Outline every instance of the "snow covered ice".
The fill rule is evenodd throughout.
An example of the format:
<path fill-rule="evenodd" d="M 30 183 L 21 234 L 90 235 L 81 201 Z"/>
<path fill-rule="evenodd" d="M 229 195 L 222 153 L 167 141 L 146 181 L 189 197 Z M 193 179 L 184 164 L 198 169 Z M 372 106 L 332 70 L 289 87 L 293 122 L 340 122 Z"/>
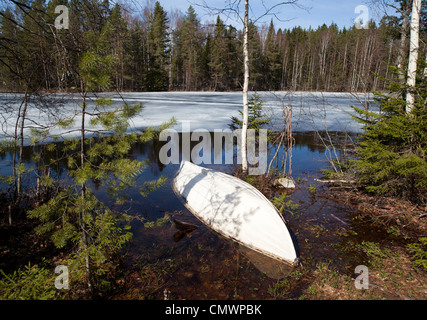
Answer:
<path fill-rule="evenodd" d="M 239 112 L 242 108 L 242 92 L 163 92 L 143 93 L 99 94 L 103 97 L 112 97 L 114 107 L 125 102 L 131 104 L 142 103 L 144 107 L 143 111 L 132 120 L 132 130 L 138 130 L 159 125 L 169 120 L 174 116 L 177 121 L 174 129 L 180 131 L 182 127 L 182 121 L 191 121 L 191 131 L 202 129 L 210 131 L 228 129 L 231 117 L 240 117 Z M 290 105 L 292 109 L 292 124 L 294 132 L 303 132 L 319 130 L 342 131 L 356 133 L 361 131 L 361 125 L 355 122 L 350 115 L 353 111 L 351 105 L 359 107 L 366 98 L 364 94 L 335 93 L 293 92 L 257 92 L 264 101 L 264 111 L 267 116 L 273 118 L 273 122 L 280 123 L 282 116 L 282 106 Z M 79 110 L 82 99 L 79 94 L 55 94 L 32 98 L 29 105 L 25 130 L 26 144 L 29 143 L 30 128 L 46 127 L 60 119 L 68 120 Z M 23 98 L 23 94 L 0 94 L 1 126 L 1 139 L 13 136 L 19 108 Z M 53 128 L 50 134 L 63 134 L 63 138 L 78 134 L 78 132 L 64 134 L 73 129 L 78 129 L 81 118 L 74 117 L 74 127 L 66 129 Z M 90 126 L 88 117 L 86 125 L 90 129 L 97 129 Z M 372 103 L 373 97 L 369 95 L 368 100 Z M 92 100 L 89 104 L 89 109 L 94 105 Z"/>

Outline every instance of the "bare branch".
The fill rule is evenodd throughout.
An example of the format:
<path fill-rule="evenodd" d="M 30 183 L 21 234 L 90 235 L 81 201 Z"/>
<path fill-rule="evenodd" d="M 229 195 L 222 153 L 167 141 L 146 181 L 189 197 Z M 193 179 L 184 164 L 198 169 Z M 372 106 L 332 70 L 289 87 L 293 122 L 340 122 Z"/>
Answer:
<path fill-rule="evenodd" d="M 224 7 L 214 7 L 207 4 L 205 0 L 202 1 L 198 3 L 190 2 L 193 5 L 201 8 L 206 10 L 210 15 L 225 15 L 229 19 L 234 15 L 240 23 L 244 23 L 244 18 L 241 12 L 242 0 L 228 0 Z M 272 16 L 279 21 L 283 22 L 293 20 L 291 19 L 283 19 L 279 17 L 280 12 L 275 10 L 281 7 L 287 5 L 299 8 L 308 11 L 311 9 L 300 4 L 298 0 L 291 0 L 278 2 L 270 6 L 267 5 L 265 0 L 262 0 L 262 7 L 264 8 L 264 12 L 257 16 L 250 7 L 253 17 L 251 22 L 256 23 L 261 19 L 267 16 Z"/>
<path fill-rule="evenodd" d="M 285 21 L 290 21 L 288 20 L 284 20 L 279 18 L 278 15 L 280 12 L 272 12 L 277 8 L 287 5 L 291 5 L 291 6 L 306 10 L 308 11 L 308 9 L 300 4 L 298 4 L 298 0 L 285 1 L 281 2 L 275 4 L 269 8 L 265 5 L 265 1 L 263 0 L 262 3 L 263 8 L 264 6 L 265 12 L 253 21 L 255 23 L 261 19 L 266 16 L 273 16 L 278 20 L 282 22 Z"/>
<path fill-rule="evenodd" d="M 193 5 L 201 8 L 207 10 L 208 14 L 213 15 L 217 15 L 221 14 L 226 16 L 229 19 L 231 15 L 235 15 L 238 20 L 242 23 L 244 22 L 243 18 L 240 14 L 240 9 L 239 9 L 241 2 L 241 0 L 229 0 L 225 7 L 221 8 L 215 7 L 213 7 L 207 4 L 205 0 L 203 0 L 201 3 L 189 2 Z"/>

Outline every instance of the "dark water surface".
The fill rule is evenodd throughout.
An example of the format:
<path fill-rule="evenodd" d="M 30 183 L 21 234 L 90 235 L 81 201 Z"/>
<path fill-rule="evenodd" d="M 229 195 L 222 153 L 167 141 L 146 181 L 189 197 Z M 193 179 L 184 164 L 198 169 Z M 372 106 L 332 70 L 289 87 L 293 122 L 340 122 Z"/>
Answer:
<path fill-rule="evenodd" d="M 126 266 L 130 273 L 129 294 L 122 298 L 137 299 L 162 299 L 166 296 L 170 299 L 255 299 L 298 298 L 304 283 L 298 275 L 301 271 L 242 247 L 220 236 L 204 225 L 188 211 L 172 190 L 171 182 L 180 165 L 164 165 L 159 162 L 158 155 L 161 144 L 157 141 L 136 145 L 132 151 L 131 157 L 141 160 L 150 160 L 145 171 L 138 179 L 138 183 L 142 185 L 144 181 L 156 179 L 163 175 L 167 177 L 167 182 L 159 189 L 144 197 L 136 190 L 128 190 L 132 200 L 121 207 L 116 207 L 114 199 L 108 199 L 104 190 L 96 185 L 91 186 L 97 196 L 116 209 L 122 209 L 135 218 L 132 223 L 133 238 L 127 249 Z M 302 265 L 308 267 L 320 262 L 331 260 L 345 272 L 351 273 L 358 258 L 345 251 L 345 244 L 339 235 L 358 227 L 352 224 L 351 216 L 355 209 L 325 198 L 316 197 L 324 187 L 313 180 L 321 176 L 320 169 L 328 167 L 326 160 L 328 153 L 323 144 L 316 134 L 308 132 L 295 135 L 295 145 L 293 149 L 292 166 L 293 177 L 297 182 L 297 189 L 290 193 L 290 199 L 299 205 L 299 208 L 287 211 L 284 216 L 290 229 L 296 237 Z M 4 153 L 0 159 L 0 174 L 11 175 L 11 156 Z M 233 173 L 236 165 L 205 165 L 208 167 L 228 173 Z M 198 228 L 189 233 L 183 232 L 172 220 L 194 225 Z M 66 179 L 65 159 L 54 172 L 57 176 Z M 25 148 L 24 155 L 26 165 L 31 166 L 32 148 Z M 285 293 L 282 284 L 287 278 L 290 282 Z"/>

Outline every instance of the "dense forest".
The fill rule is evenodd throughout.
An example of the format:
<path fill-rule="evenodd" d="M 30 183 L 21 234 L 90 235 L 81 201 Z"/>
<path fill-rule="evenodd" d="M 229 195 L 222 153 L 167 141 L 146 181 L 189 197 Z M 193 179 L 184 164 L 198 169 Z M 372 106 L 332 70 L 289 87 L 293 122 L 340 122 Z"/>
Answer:
<path fill-rule="evenodd" d="M 230 91 L 241 90 L 243 75 L 242 31 L 224 23 L 219 16 L 213 22 L 202 22 L 191 5 L 185 14 L 177 10 L 167 13 L 159 2 L 145 5 L 137 15 L 128 4 L 112 4 L 108 1 L 96 1 L 37 0 L 33 1 L 4 1 L 0 15 L 0 90 L 4 92 L 11 91 L 69 91 L 80 87 L 78 62 L 85 51 L 92 46 L 95 34 L 103 34 L 105 39 L 99 47 L 103 54 L 113 54 L 117 60 L 108 91 Z M 405 59 L 409 31 L 407 19 L 397 11 L 397 17 L 384 17 L 378 25 L 371 21 L 368 29 L 340 28 L 335 24 L 318 26 L 315 30 L 296 27 L 289 29 L 276 29 L 273 19 L 269 25 L 255 25 L 251 23 L 249 27 L 251 90 L 352 91 L 384 90 L 387 84 L 383 79 L 392 77 L 389 65 L 400 66 Z M 59 15 L 54 9 L 63 4 L 69 9 L 69 29 L 55 29 L 55 21 Z M 422 35 L 422 53 L 426 47 L 424 31 Z M 423 15 L 423 32 L 427 15 Z"/>

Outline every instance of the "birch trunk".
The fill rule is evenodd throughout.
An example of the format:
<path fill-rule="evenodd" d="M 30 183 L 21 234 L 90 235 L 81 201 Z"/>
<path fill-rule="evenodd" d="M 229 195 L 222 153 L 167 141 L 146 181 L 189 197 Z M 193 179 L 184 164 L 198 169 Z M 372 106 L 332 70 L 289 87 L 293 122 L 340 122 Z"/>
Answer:
<path fill-rule="evenodd" d="M 14 199 L 16 200 L 20 198 L 21 194 L 21 190 L 22 174 L 19 169 L 23 163 L 22 158 L 23 154 L 24 134 L 24 130 L 27 110 L 28 102 L 28 84 L 23 99 L 19 108 L 16 122 L 15 127 L 14 140 L 17 145 L 19 140 L 19 148 L 20 149 L 16 150 L 16 145 L 13 156 L 13 166 L 14 188 Z M 19 136 L 18 135 L 18 128 L 20 129 Z M 16 153 L 17 150 L 18 155 Z M 18 161 L 16 158 L 18 157 Z"/>
<path fill-rule="evenodd" d="M 390 41 L 389 44 L 389 50 L 387 66 L 386 71 L 385 79 L 388 79 L 389 68 L 391 60 L 392 51 L 393 47 L 393 41 Z M 387 89 L 386 88 L 386 83 L 387 82 L 383 81 L 383 90 Z"/>
<path fill-rule="evenodd" d="M 243 98 L 243 114 L 242 137 L 242 144 L 241 148 L 242 158 L 242 169 L 245 174 L 248 170 L 247 151 L 247 140 L 248 118 L 248 100 L 249 78 L 249 47 L 248 43 L 249 13 L 249 0 L 245 0 L 244 30 L 244 41 L 243 45 L 244 63 L 244 75 Z"/>
<path fill-rule="evenodd" d="M 94 292 L 93 291 L 92 279 L 90 265 L 90 258 L 88 248 L 88 244 L 87 233 L 85 224 L 84 219 L 86 212 L 85 208 L 86 190 L 86 184 L 82 183 L 81 187 L 81 191 L 82 209 L 80 213 L 80 225 L 82 233 L 82 242 L 84 247 L 85 257 L 85 262 L 86 276 L 87 286 L 90 293 Z M 81 135 L 80 140 L 81 138 L 80 144 L 81 142 L 80 151 L 81 169 L 83 170 L 85 163 L 85 125 L 86 105 L 87 107 L 86 100 L 86 93 L 84 93 L 83 96 L 82 112 L 81 129 Z"/>
<path fill-rule="evenodd" d="M 419 32 L 420 20 L 421 4 L 421 0 L 414 0 L 413 3 L 412 12 L 410 40 L 410 49 L 408 67 L 407 93 L 406 102 L 406 110 L 409 115 L 414 108 L 415 96 L 414 92 L 416 83 L 416 79 L 417 63 L 419 48 Z"/>
<path fill-rule="evenodd" d="M 21 167 L 23 163 L 23 159 L 24 137 L 24 131 L 26 116 L 28 105 L 28 98 L 27 91 L 26 91 L 24 99 L 25 99 L 24 106 L 21 117 L 20 131 L 20 135 L 19 156 L 19 171 L 21 170 Z M 18 172 L 17 179 L 17 190 L 18 198 L 19 198 L 21 194 L 22 184 L 22 173 L 23 172 Z"/>
<path fill-rule="evenodd" d="M 353 67 L 351 85 L 351 91 L 353 92 L 357 90 L 356 86 L 357 74 L 356 76 L 357 62 L 357 55 L 358 51 L 359 39 L 357 39 L 356 45 L 353 62 Z"/>
<path fill-rule="evenodd" d="M 396 64 L 397 64 L 399 80 L 400 80 L 402 84 L 405 82 L 405 73 L 402 64 L 405 54 L 407 38 L 407 33 L 409 18 L 411 11 L 411 10 L 410 2 L 406 4 L 406 8 L 404 12 L 402 12 L 403 18 L 401 29 L 400 34 L 401 32 L 401 39 Z"/>

